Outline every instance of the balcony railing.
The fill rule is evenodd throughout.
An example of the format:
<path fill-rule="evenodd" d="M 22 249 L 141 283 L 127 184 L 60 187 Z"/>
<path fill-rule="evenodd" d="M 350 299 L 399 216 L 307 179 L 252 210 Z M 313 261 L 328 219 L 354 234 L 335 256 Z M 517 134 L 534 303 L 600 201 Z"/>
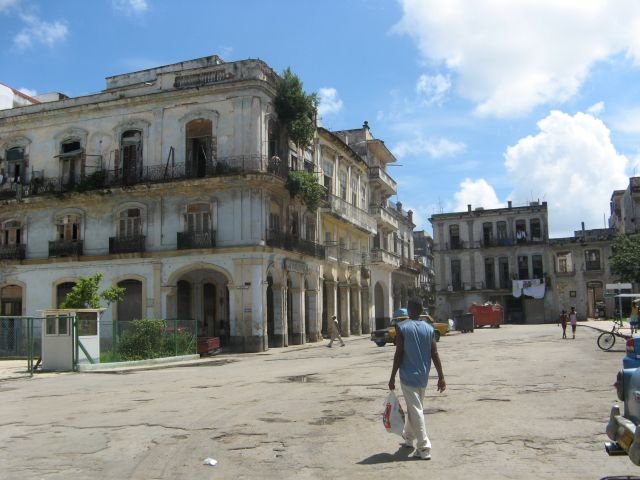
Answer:
<path fill-rule="evenodd" d="M 206 232 L 177 232 L 177 249 L 188 249 L 211 248 L 215 247 L 215 230 L 211 230 Z"/>
<path fill-rule="evenodd" d="M 49 257 L 60 257 L 79 256 L 83 255 L 83 240 L 78 240 L 76 241 L 49 241 Z"/>
<path fill-rule="evenodd" d="M 288 177 L 289 169 L 286 163 L 273 156 L 270 160 L 264 155 L 244 155 L 238 156 L 221 157 L 203 164 L 181 163 L 164 163 L 153 165 L 143 166 L 133 169 L 98 169 L 72 180 L 66 177 L 44 177 L 44 171 L 35 171 L 30 179 L 24 179 L 22 183 L 6 182 L 0 186 L 0 199 L 21 198 L 37 195 L 61 193 L 77 191 L 78 192 L 142 184 L 162 183 L 183 180 L 255 173 L 269 173 L 284 178 Z"/>
<path fill-rule="evenodd" d="M 380 205 L 372 204 L 370 207 L 370 211 L 373 216 L 379 221 L 390 229 L 397 230 L 399 226 L 397 219 L 390 212 L 388 208 Z"/>
<path fill-rule="evenodd" d="M 377 226 L 376 220 L 367 212 L 358 208 L 344 200 L 340 197 L 327 193 L 327 197 L 326 208 L 332 213 L 348 221 L 354 225 L 370 233 L 375 233 L 377 230 L 376 226 Z"/>
<path fill-rule="evenodd" d="M 386 186 L 386 191 L 392 195 L 397 192 L 397 183 L 380 167 L 371 167 L 369 177 L 372 180 L 380 180 L 381 183 Z"/>
<path fill-rule="evenodd" d="M 0 245 L 0 260 L 23 260 L 25 257 L 26 246 L 22 244 L 16 244 L 14 245 Z"/>
<path fill-rule="evenodd" d="M 375 248 L 371 250 L 370 258 L 371 264 L 385 264 L 396 268 L 400 268 L 400 258 L 394 253 L 381 249 Z"/>
<path fill-rule="evenodd" d="M 130 253 L 145 252 L 145 236 L 141 235 L 137 236 L 115 237 L 109 237 L 109 252 L 113 254 L 124 253 Z"/>
<path fill-rule="evenodd" d="M 406 270 L 414 271 L 415 272 L 420 272 L 422 269 L 422 265 L 418 262 L 415 260 L 403 257 L 401 257 L 400 263 L 400 267 Z"/>
<path fill-rule="evenodd" d="M 324 259 L 325 257 L 325 247 L 312 241 L 306 240 L 294 235 L 279 232 L 269 231 L 268 230 L 266 242 L 268 246 L 279 248 L 290 251 L 294 251 Z"/>

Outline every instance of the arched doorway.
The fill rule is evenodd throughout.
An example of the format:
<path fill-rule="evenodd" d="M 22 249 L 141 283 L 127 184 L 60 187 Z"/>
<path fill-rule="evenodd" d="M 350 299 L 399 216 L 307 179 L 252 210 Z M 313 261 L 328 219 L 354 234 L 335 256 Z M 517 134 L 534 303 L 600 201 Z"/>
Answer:
<path fill-rule="evenodd" d="M 0 355 L 7 356 L 27 353 L 21 346 L 22 341 L 25 336 L 23 332 L 27 327 L 18 318 L 0 318 Z M 3 287 L 0 291 L 0 303 L 1 315 L 10 317 L 22 315 L 22 288 L 17 285 L 10 285 Z"/>
<path fill-rule="evenodd" d="M 323 279 L 322 284 L 322 320 L 321 332 L 323 337 L 329 337 L 328 326 L 327 312 L 328 310 L 328 301 L 327 286 L 325 281 Z"/>
<path fill-rule="evenodd" d="M 598 318 L 598 313 L 597 309 L 596 304 L 600 302 L 604 302 L 604 294 L 603 285 L 601 281 L 588 281 L 586 287 L 587 285 L 587 317 L 592 318 Z"/>
<path fill-rule="evenodd" d="M 304 307 L 305 329 L 305 342 L 310 342 L 311 340 L 310 334 L 311 330 L 310 306 L 309 291 L 309 285 L 307 280 L 305 278 L 304 285 Z"/>
<path fill-rule="evenodd" d="M 139 280 L 130 279 L 119 282 L 118 286 L 125 289 L 123 299 L 117 302 L 117 315 L 118 321 L 130 321 L 143 318 L 142 305 L 142 284 Z"/>
<path fill-rule="evenodd" d="M 56 308 L 60 308 L 61 304 L 65 301 L 67 295 L 72 289 L 76 284 L 73 282 L 65 282 L 57 285 L 56 292 Z"/>
<path fill-rule="evenodd" d="M 206 176 L 208 167 L 212 164 L 212 121 L 208 119 L 197 119 L 189 122 L 186 126 L 186 172 L 189 177 L 201 178 Z"/>
<path fill-rule="evenodd" d="M 139 130 L 126 130 L 121 137 L 121 151 L 122 173 L 123 183 L 126 185 L 132 185 L 138 183 L 142 170 L 142 132 Z"/>

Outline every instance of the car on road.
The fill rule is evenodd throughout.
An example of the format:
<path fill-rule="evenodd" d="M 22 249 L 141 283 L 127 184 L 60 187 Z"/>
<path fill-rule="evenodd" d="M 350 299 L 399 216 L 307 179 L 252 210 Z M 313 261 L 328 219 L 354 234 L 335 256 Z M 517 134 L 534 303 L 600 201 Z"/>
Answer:
<path fill-rule="evenodd" d="M 631 369 L 640 367 L 640 336 L 638 337 L 634 337 L 626 339 L 626 354 L 623 358 L 623 369 Z"/>
<path fill-rule="evenodd" d="M 401 315 L 392 318 L 391 323 L 388 327 L 376 330 L 371 333 L 371 340 L 377 345 L 381 347 L 389 343 L 395 344 L 396 328 L 397 323 L 410 318 L 406 315 Z M 447 323 L 435 322 L 431 316 L 427 314 L 421 314 L 420 318 L 432 325 L 435 331 L 435 338 L 437 342 L 441 337 L 449 332 L 449 324 Z"/>
<path fill-rule="evenodd" d="M 605 450 L 610 455 L 628 455 L 631 461 L 636 465 L 640 465 L 640 429 L 638 425 L 640 421 L 640 368 L 629 369 L 625 368 L 618 372 L 615 384 L 616 392 L 619 400 L 624 401 L 622 414 L 619 406 L 615 405 L 611 408 L 609 421 L 606 427 L 606 434 L 612 441 L 605 444 Z"/>

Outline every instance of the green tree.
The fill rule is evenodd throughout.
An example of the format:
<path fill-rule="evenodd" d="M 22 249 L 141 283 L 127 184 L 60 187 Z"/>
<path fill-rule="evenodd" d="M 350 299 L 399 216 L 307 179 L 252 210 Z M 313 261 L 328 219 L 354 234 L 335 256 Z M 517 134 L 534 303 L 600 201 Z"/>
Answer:
<path fill-rule="evenodd" d="M 64 301 L 61 303 L 60 308 L 101 308 L 101 300 L 107 301 L 107 306 L 113 302 L 121 300 L 124 296 L 125 289 L 117 286 L 112 286 L 99 293 L 98 292 L 100 283 L 103 277 L 102 273 L 97 273 L 90 277 L 81 277 L 76 284 L 66 296 Z"/>
<path fill-rule="evenodd" d="M 316 93 L 308 94 L 303 90 L 303 84 L 297 75 L 296 75 L 288 68 L 283 71 L 283 76 L 277 80 L 276 89 L 276 96 L 274 102 L 276 112 L 281 123 L 286 129 L 289 137 L 298 147 L 303 148 L 311 145 L 315 132 L 315 116 L 318 103 L 318 99 Z"/>
<path fill-rule="evenodd" d="M 292 198 L 297 195 L 301 197 L 309 211 L 314 212 L 317 210 L 319 203 L 325 190 L 318 182 L 317 177 L 312 173 L 302 170 L 300 171 L 293 171 L 289 173 L 286 185 Z"/>
<path fill-rule="evenodd" d="M 616 236 L 613 242 L 612 247 L 613 254 L 610 258 L 610 264 L 612 272 L 620 275 L 620 279 L 624 281 L 630 281 L 636 283 L 640 283 L 640 234 L 632 235 L 620 235 Z"/>

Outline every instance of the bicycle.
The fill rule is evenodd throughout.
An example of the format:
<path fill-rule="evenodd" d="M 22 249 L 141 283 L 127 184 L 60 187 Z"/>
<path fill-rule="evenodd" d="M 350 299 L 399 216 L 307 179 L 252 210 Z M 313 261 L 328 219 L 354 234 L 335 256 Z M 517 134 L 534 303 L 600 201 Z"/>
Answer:
<path fill-rule="evenodd" d="M 609 350 L 614 346 L 616 341 L 616 337 L 621 337 L 625 339 L 631 338 L 631 335 L 626 335 L 618 332 L 622 329 L 626 328 L 621 318 L 614 318 L 613 323 L 614 321 L 611 331 L 602 333 L 598 336 L 597 343 L 599 348 L 605 351 Z M 633 334 L 634 327 L 635 326 L 631 326 L 631 331 Z"/>

